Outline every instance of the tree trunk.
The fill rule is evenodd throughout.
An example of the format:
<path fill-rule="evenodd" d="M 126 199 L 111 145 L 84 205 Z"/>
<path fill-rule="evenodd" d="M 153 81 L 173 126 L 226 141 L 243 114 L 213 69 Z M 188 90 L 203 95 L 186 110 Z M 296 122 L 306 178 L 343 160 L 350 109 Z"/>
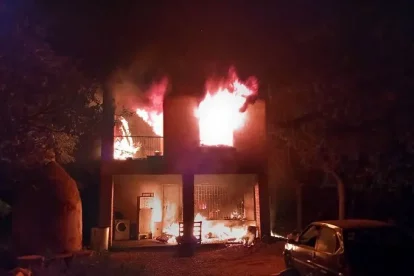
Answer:
<path fill-rule="evenodd" d="M 303 213 L 302 202 L 302 184 L 297 184 L 296 189 L 296 201 L 297 205 L 296 208 L 297 230 L 302 230 Z"/>
<path fill-rule="evenodd" d="M 341 219 L 345 219 L 346 199 L 346 192 L 345 185 L 343 181 L 338 174 L 334 171 L 330 170 L 329 172 L 333 177 L 335 180 L 337 184 L 338 198 L 338 219 L 343 220 Z"/>

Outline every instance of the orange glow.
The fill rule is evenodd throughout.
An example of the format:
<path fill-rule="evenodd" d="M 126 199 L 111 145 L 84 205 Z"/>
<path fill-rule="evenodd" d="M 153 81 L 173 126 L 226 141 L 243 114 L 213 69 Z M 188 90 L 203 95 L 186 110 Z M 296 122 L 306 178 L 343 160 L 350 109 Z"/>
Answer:
<path fill-rule="evenodd" d="M 154 83 L 146 93 L 150 96 L 148 96 L 149 103 L 143 108 L 136 108 L 136 114 L 148 124 L 152 129 L 155 135 L 163 137 L 163 103 L 168 84 L 168 78 L 163 78 L 160 82 Z"/>
<path fill-rule="evenodd" d="M 239 80 L 235 71 L 231 70 L 227 79 L 220 82 L 216 82 L 212 80 L 206 82 L 206 95 L 199 105 L 194 114 L 198 119 L 199 123 L 200 145 L 213 146 L 221 145 L 228 146 L 233 146 L 234 142 L 234 131 L 242 127 L 245 121 L 246 113 L 241 111 L 242 107 L 246 104 L 247 97 L 256 94 L 258 89 L 257 79 L 250 77 L 245 84 Z"/>
<path fill-rule="evenodd" d="M 138 116 L 149 125 L 156 136 L 163 136 L 163 102 L 168 84 L 168 78 L 164 78 L 160 81 L 152 84 L 150 88 L 146 91 L 147 99 L 146 103 L 141 103 L 142 108 L 136 108 L 135 113 Z M 114 159 L 123 160 L 134 157 L 141 148 L 141 145 L 135 145 L 132 136 L 140 136 L 140 133 L 131 133 L 127 120 L 123 117 L 119 117 L 120 124 L 119 128 L 115 128 L 114 155 Z"/>
<path fill-rule="evenodd" d="M 114 140 L 114 159 L 125 160 L 125 159 L 133 157 L 140 148 L 142 146 L 138 145 L 135 145 L 131 136 L 131 134 L 129 128 L 128 123 L 124 118 L 120 116 L 119 118 L 120 124 L 119 129 L 114 130 L 119 133 L 121 134 L 116 136 Z"/>
<path fill-rule="evenodd" d="M 225 241 L 230 239 L 235 242 L 241 242 L 247 231 L 247 226 L 226 226 L 224 221 L 218 221 L 208 220 L 199 213 L 195 215 L 194 222 L 202 222 L 202 243 L 210 242 Z M 152 228 L 156 222 L 164 221 L 163 233 L 172 236 L 168 241 L 169 244 L 177 244 L 176 238 L 179 236 L 179 223 L 175 221 L 176 216 L 175 212 L 176 208 L 174 203 L 170 203 L 167 207 L 171 208 L 164 208 L 164 215 L 163 213 L 162 202 L 156 193 L 153 199 Z M 199 230 L 194 228 L 194 236 L 199 236 Z"/>
<path fill-rule="evenodd" d="M 229 227 L 231 226 L 226 226 L 224 222 L 220 221 L 214 221 L 208 220 L 200 214 L 197 214 L 194 219 L 195 223 L 196 222 L 202 221 L 202 242 L 206 243 L 212 240 L 215 241 L 221 241 L 232 240 L 235 242 L 241 242 L 243 238 L 247 232 L 247 226 L 237 226 Z M 176 239 L 179 235 L 179 223 L 173 223 L 168 226 L 163 228 L 163 232 L 172 236 L 168 241 L 169 244 L 175 244 L 177 243 Z M 194 229 L 194 236 L 198 236 L 199 232 L 197 229 Z"/>
<path fill-rule="evenodd" d="M 161 112 L 154 111 L 143 109 L 138 108 L 135 113 L 148 124 L 152 129 L 154 133 L 158 136 L 163 136 L 163 113 Z"/>
<path fill-rule="evenodd" d="M 152 220 L 154 223 L 157 222 L 161 222 L 162 220 L 162 204 L 161 199 L 160 199 L 158 194 L 156 193 L 155 192 L 153 200 L 153 204 L 152 209 L 153 209 L 152 214 Z"/>
<path fill-rule="evenodd" d="M 252 77 L 243 82 L 239 79 L 234 69 L 231 69 L 227 78 L 223 80 L 208 80 L 205 85 L 206 89 L 206 93 L 204 98 L 195 111 L 195 115 L 198 119 L 199 125 L 200 145 L 211 146 L 234 146 L 234 132 L 244 126 L 247 114 L 243 111 L 249 97 L 257 94 L 258 90 L 258 83 L 256 78 Z M 160 82 L 154 83 L 146 93 L 148 102 L 142 103 L 140 108 L 136 108 L 135 113 L 151 127 L 156 136 L 163 136 L 163 101 L 168 84 L 168 80 L 164 77 Z M 140 145 L 134 145 L 133 141 L 131 137 L 118 137 L 115 142 L 114 159 L 123 159 L 132 158 L 140 149 Z M 131 136 L 127 121 L 123 118 L 121 119 L 122 127 L 120 136 Z M 140 136 L 139 132 L 131 135 Z"/>

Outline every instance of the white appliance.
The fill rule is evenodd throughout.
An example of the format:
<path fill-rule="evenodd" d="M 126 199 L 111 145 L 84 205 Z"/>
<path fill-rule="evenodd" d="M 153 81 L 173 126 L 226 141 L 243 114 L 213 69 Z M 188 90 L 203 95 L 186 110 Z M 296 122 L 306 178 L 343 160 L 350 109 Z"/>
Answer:
<path fill-rule="evenodd" d="M 152 196 L 140 196 L 139 199 L 139 209 L 152 209 L 153 207 L 154 201 L 154 197 Z"/>
<path fill-rule="evenodd" d="M 138 211 L 138 222 L 137 220 L 138 228 L 138 238 L 141 239 L 152 239 L 153 224 L 152 222 L 153 210 L 154 198 L 153 193 L 143 193 L 143 195 L 139 197 L 138 198 L 138 202 L 137 206 L 139 206 Z"/>
<path fill-rule="evenodd" d="M 123 220 L 115 220 L 114 223 L 114 240 L 129 240 L 130 238 L 130 222 L 131 221 L 122 219 Z"/>

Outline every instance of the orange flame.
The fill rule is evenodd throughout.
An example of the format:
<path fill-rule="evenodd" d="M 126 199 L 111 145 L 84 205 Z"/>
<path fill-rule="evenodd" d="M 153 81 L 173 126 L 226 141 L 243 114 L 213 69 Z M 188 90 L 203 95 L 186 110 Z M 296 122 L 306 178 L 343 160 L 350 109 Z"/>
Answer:
<path fill-rule="evenodd" d="M 202 222 L 201 235 L 202 241 L 203 243 L 210 242 L 232 240 L 237 242 L 241 242 L 247 231 L 247 226 L 226 226 L 224 221 L 215 221 L 207 220 L 207 218 L 198 213 L 194 218 L 194 222 Z M 152 223 L 151 228 L 154 233 L 154 229 L 155 223 L 164 220 L 165 222 L 170 221 L 163 229 L 162 232 L 172 236 L 168 241 L 168 243 L 173 244 L 177 243 L 176 238 L 180 235 L 179 230 L 179 222 L 171 222 L 171 218 L 175 217 L 174 211 L 175 209 L 173 205 L 170 210 L 164 209 L 164 218 L 163 213 L 162 203 L 158 194 L 155 194 L 151 201 L 152 215 Z M 194 236 L 199 236 L 201 230 L 194 228 Z"/>
<path fill-rule="evenodd" d="M 206 83 L 206 95 L 195 111 L 195 115 L 198 119 L 199 123 L 200 145 L 213 146 L 221 145 L 230 146 L 234 146 L 234 132 L 243 126 L 247 115 L 244 111 L 250 97 L 256 95 L 258 90 L 258 83 L 256 78 L 252 77 L 248 78 L 245 82 L 240 81 L 233 67 L 229 73 L 227 79 L 219 81 L 209 80 Z M 144 107 L 136 109 L 135 113 L 151 127 L 155 135 L 163 137 L 163 102 L 168 83 L 167 77 L 152 85 L 147 93 L 149 102 Z M 134 145 L 131 137 L 124 137 L 115 141 L 114 159 L 126 159 L 134 156 L 135 153 L 140 150 L 140 145 Z M 128 122 L 122 118 L 122 136 L 131 136 L 128 126 Z"/>
<path fill-rule="evenodd" d="M 164 78 L 159 82 L 153 83 L 147 92 L 148 102 L 141 108 L 137 108 L 135 112 L 137 115 L 151 127 L 155 135 L 163 137 L 163 102 L 168 84 L 168 78 Z M 141 144 L 134 144 L 134 142 L 129 128 L 128 121 L 124 118 L 119 116 L 120 127 L 115 129 L 115 133 L 120 133 L 115 137 L 114 146 L 114 159 L 123 160 L 134 157 L 137 152 L 141 149 Z M 141 136 L 138 134 L 134 133 L 133 135 Z"/>
<path fill-rule="evenodd" d="M 246 117 L 246 113 L 241 111 L 247 102 L 248 97 L 256 94 L 258 89 L 257 80 L 252 77 L 248 79 L 246 83 L 242 83 L 238 78 L 235 70 L 230 70 L 229 77 L 224 81 L 218 83 L 211 80 L 206 83 L 206 93 L 205 97 L 196 110 L 195 114 L 199 121 L 200 144 L 208 146 L 222 145 L 227 146 L 233 146 L 234 142 L 234 131 L 242 127 Z"/>
<path fill-rule="evenodd" d="M 163 113 L 161 112 L 153 111 L 145 109 L 141 109 L 139 107 L 136 111 L 136 114 L 148 124 L 152 129 L 154 133 L 158 136 L 163 136 Z"/>
<path fill-rule="evenodd" d="M 149 101 L 149 105 L 144 108 L 136 108 L 136 114 L 148 124 L 152 129 L 154 133 L 158 136 L 163 136 L 163 103 L 168 84 L 168 78 L 163 78 L 160 82 L 154 83 L 147 92 Z"/>
<path fill-rule="evenodd" d="M 141 145 L 135 145 L 131 136 L 128 123 L 124 118 L 120 116 L 119 119 L 121 126 L 119 127 L 119 131 L 121 135 L 117 137 L 115 137 L 114 146 L 114 159 L 118 159 L 123 160 L 133 157 L 139 149 L 140 149 Z"/>
<path fill-rule="evenodd" d="M 224 222 L 220 221 L 215 221 L 207 220 L 205 217 L 198 213 L 193 220 L 196 222 L 202 222 L 201 237 L 202 243 L 205 243 L 215 241 L 221 241 L 232 240 L 235 242 L 241 242 L 247 231 L 247 226 L 226 226 Z M 179 235 L 179 223 L 173 223 L 163 229 L 163 232 L 172 236 L 168 241 L 168 243 L 173 244 L 177 243 L 176 239 Z M 193 236 L 199 236 L 199 229 L 194 229 Z"/>

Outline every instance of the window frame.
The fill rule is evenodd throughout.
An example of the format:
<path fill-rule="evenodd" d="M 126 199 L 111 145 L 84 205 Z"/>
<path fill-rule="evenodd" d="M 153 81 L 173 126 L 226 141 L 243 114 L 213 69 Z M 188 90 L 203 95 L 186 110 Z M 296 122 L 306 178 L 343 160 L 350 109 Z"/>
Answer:
<path fill-rule="evenodd" d="M 308 231 L 313 227 L 317 228 L 315 229 L 321 228 L 321 225 L 314 224 L 310 224 L 309 226 L 305 228 L 305 229 L 298 237 L 297 242 L 298 240 L 298 245 L 315 250 L 316 252 L 316 243 L 318 239 L 319 235 L 319 233 L 317 237 L 316 238 L 315 245 L 313 247 L 306 244 L 300 242 L 301 237 Z"/>
<path fill-rule="evenodd" d="M 315 244 L 315 251 L 319 253 L 330 255 L 336 255 L 340 252 L 342 247 L 342 243 L 340 237 L 339 237 L 337 229 L 332 228 L 325 225 L 321 225 L 320 232 L 321 233 L 323 229 L 326 229 L 333 232 L 335 236 L 336 244 L 336 249 L 333 253 L 319 250 L 317 250 L 317 246 L 318 242 L 320 239 L 320 234 L 318 237 Z"/>

